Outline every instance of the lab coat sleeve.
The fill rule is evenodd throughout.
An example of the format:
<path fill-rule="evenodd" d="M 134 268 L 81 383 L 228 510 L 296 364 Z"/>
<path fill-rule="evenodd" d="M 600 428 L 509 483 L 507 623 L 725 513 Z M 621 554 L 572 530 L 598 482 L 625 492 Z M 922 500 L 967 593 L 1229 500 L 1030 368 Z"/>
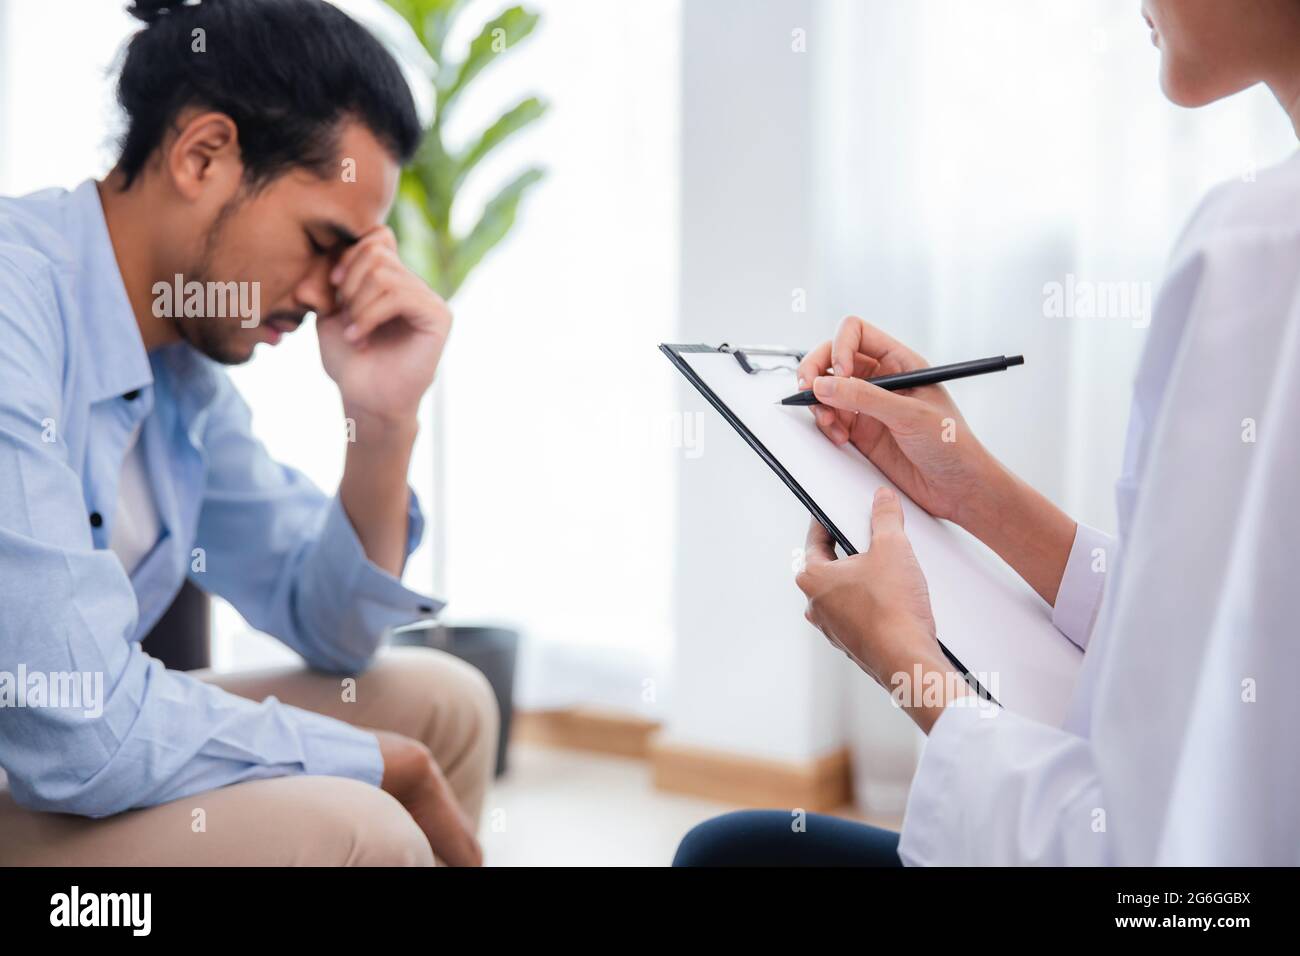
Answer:
<path fill-rule="evenodd" d="M 1086 649 L 1101 600 L 1108 563 L 1112 557 L 1115 538 L 1079 522 L 1053 610 L 1052 620 L 1056 628 L 1072 642 L 1082 649 Z"/>
<path fill-rule="evenodd" d="M 909 796 L 899 850 L 905 865 L 1109 865 L 1112 860 L 1102 789 L 1088 740 L 1025 718 L 973 697 L 949 704 L 931 729 Z"/>

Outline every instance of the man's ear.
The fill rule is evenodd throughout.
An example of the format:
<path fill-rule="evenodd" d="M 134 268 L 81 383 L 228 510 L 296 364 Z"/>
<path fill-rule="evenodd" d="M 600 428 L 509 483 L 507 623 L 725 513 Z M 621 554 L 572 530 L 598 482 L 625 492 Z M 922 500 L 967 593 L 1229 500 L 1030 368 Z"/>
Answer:
<path fill-rule="evenodd" d="M 177 117 L 178 132 L 168 148 L 165 157 L 166 168 L 177 191 L 186 199 L 197 200 L 214 189 L 223 197 L 234 192 L 242 181 L 243 169 L 237 127 L 231 118 L 222 112 L 193 112 Z"/>

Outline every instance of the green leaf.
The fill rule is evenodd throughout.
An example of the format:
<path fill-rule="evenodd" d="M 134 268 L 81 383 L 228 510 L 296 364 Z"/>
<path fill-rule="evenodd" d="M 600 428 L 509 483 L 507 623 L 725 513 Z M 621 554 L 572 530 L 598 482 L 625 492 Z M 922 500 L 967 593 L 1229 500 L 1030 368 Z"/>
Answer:
<path fill-rule="evenodd" d="M 458 165 L 446 152 L 441 140 L 440 129 L 436 126 L 427 132 L 412 163 L 407 167 L 407 171 L 419 179 L 425 198 L 426 207 L 433 229 L 446 231 L 449 227 L 452 203 L 454 198 L 454 188 L 453 183 Z"/>
<path fill-rule="evenodd" d="M 420 29 L 419 20 L 426 3 L 421 0 L 387 0 L 388 5 L 392 8 L 408 22 L 417 33 Z"/>
<path fill-rule="evenodd" d="M 454 18 L 466 0 L 388 0 L 388 4 L 396 10 L 411 26 L 428 53 L 437 62 L 441 61 L 442 48 Z"/>
<path fill-rule="evenodd" d="M 541 117 L 547 111 L 547 104 L 535 97 L 528 97 L 509 110 L 483 132 L 481 136 L 460 155 L 451 184 L 453 192 L 458 189 L 475 166 L 487 155 L 516 133 Z"/>
<path fill-rule="evenodd" d="M 506 10 L 483 27 L 479 34 L 471 43 L 464 61 L 457 67 L 448 67 L 446 84 L 440 83 L 438 99 L 440 113 L 444 113 L 449 105 L 471 80 L 501 53 L 523 40 L 533 31 L 539 19 L 539 15 L 516 5 Z"/>
<path fill-rule="evenodd" d="M 456 194 L 466 179 L 488 154 L 546 112 L 546 104 L 533 96 L 522 99 L 458 154 L 449 153 L 441 137 L 447 107 L 495 57 L 531 34 L 539 21 L 538 15 L 518 6 L 511 7 L 483 26 L 460 64 L 446 62 L 441 54 L 444 43 L 468 0 L 387 0 L 407 22 L 440 69 L 434 84 L 436 99 L 436 114 L 412 162 L 403 170 L 390 223 L 397 234 L 402 259 L 446 298 L 451 298 L 472 271 L 512 228 L 524 193 L 543 176 L 540 169 L 530 169 L 506 186 L 486 205 L 473 229 L 462 239 L 452 230 L 451 223 Z"/>
<path fill-rule="evenodd" d="M 388 221 L 396 236 L 400 255 L 403 261 L 433 285 L 437 264 L 431 262 L 433 231 L 425 210 L 426 201 L 423 188 L 418 178 L 409 171 L 404 171 L 400 180 L 398 194 Z"/>
<path fill-rule="evenodd" d="M 474 267 L 504 238 L 514 224 L 520 202 L 525 192 L 543 178 L 544 172 L 539 168 L 533 167 L 521 174 L 500 190 L 494 198 L 487 203 L 477 223 L 455 250 L 451 263 L 449 291 L 445 295 L 454 294 Z"/>

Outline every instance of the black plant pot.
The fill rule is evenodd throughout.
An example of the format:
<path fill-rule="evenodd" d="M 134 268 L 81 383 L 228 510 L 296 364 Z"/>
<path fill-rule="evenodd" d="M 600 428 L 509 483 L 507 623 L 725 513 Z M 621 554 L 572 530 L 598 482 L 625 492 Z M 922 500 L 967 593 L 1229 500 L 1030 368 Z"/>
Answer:
<path fill-rule="evenodd" d="M 507 629 L 477 626 L 449 626 L 427 621 L 393 630 L 392 641 L 394 645 L 431 647 L 451 654 L 471 664 L 484 674 L 494 691 L 500 709 L 500 728 L 497 753 L 496 776 L 504 774 L 507 767 L 507 748 L 513 712 L 513 686 L 519 639 L 519 633 Z"/>

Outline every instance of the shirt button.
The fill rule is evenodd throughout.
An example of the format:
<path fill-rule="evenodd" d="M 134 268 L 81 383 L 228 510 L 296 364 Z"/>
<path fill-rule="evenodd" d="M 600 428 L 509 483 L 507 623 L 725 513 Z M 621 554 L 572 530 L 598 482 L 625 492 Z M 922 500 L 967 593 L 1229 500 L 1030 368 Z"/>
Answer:
<path fill-rule="evenodd" d="M 99 512 L 95 511 L 90 513 L 89 518 L 90 523 L 93 527 L 97 528 L 102 526 L 103 522 L 102 516 Z"/>
<path fill-rule="evenodd" d="M 134 389 L 122 395 L 122 398 L 127 401 L 133 401 L 140 396 L 140 390 Z"/>

